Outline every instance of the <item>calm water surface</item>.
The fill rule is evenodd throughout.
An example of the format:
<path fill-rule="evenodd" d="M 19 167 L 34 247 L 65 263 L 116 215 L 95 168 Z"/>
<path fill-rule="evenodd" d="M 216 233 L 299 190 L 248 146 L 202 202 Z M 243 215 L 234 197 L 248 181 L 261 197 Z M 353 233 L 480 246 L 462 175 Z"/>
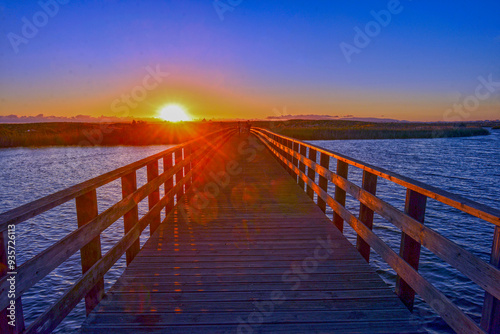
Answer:
<path fill-rule="evenodd" d="M 313 141 L 312 143 L 410 177 L 498 208 L 500 191 L 497 185 L 500 178 L 500 131 L 492 129 L 492 135 L 468 138 L 381 140 Z M 91 148 L 69 147 L 0 149 L 0 212 L 2 212 L 161 151 L 169 146 L 152 146 L 148 147 L 97 147 Z M 493 230 L 492 225 L 450 208 L 430 199 L 426 215 L 426 224 L 475 254 L 488 261 L 491 248 Z M 17 248 L 18 264 L 21 264 L 72 231 L 77 227 L 74 200 L 19 225 L 17 229 Z M 476 285 L 423 248 L 420 268 L 420 272 L 475 320 L 479 321 L 484 294 Z M 81 274 L 80 256 L 78 252 L 22 296 L 27 324 L 31 322 L 70 287 Z M 380 197 L 399 208 L 404 208 L 405 189 L 380 179 L 377 192 Z M 415 314 L 424 320 L 429 331 L 436 333 L 452 332 L 422 301 L 417 301 Z M 393 226 L 376 215 L 373 230 L 395 250 L 399 250 L 400 232 Z M 121 193 L 119 180 L 98 189 L 99 212 L 103 211 L 114 203 Z M 71 333 L 77 330 L 85 317 L 84 305 L 82 301 L 57 329 L 56 333 Z M 123 224 L 119 221 L 105 231 L 101 238 L 104 253 L 123 235 Z M 372 251 L 371 263 L 388 284 L 395 286 L 395 273 Z M 126 267 L 123 257 L 105 277 L 106 288 L 112 285 Z M 353 168 L 349 170 L 349 179 L 360 185 L 361 173 Z M 347 206 L 354 213 L 358 212 L 359 206 L 354 199 L 348 199 Z M 145 169 L 138 172 L 139 186 L 146 182 Z M 140 215 L 147 213 L 147 200 L 139 204 Z M 355 233 L 346 226 L 346 236 L 355 243 Z M 142 245 L 150 234 L 146 229 L 141 240 Z"/>
<path fill-rule="evenodd" d="M 496 208 L 500 207 L 500 189 L 497 184 L 500 179 L 500 130 L 491 130 L 491 135 L 465 138 L 382 140 L 310 141 L 314 144 L 415 179 Z M 484 260 L 489 262 L 493 235 L 493 225 L 444 205 L 429 198 L 427 205 L 425 224 Z M 484 297 L 484 293 L 477 285 L 427 250 L 422 248 L 419 272 L 479 324 Z M 454 333 L 426 304 L 417 299 L 414 314 L 423 319 L 429 332 L 436 333 Z M 401 210 L 404 210 L 405 189 L 379 177 L 377 189 L 377 195 Z M 374 224 L 374 231 L 398 253 L 401 233 L 398 229 L 379 216 L 375 215 Z M 395 272 L 372 251 L 371 256 L 371 263 L 390 286 L 395 287 Z M 360 170 L 350 167 L 348 179 L 361 186 L 362 174 Z M 348 196 L 346 206 L 356 215 L 359 211 L 359 202 Z M 352 243 L 356 243 L 356 233 L 347 225 L 345 234 Z M 335 171 L 336 161 L 332 161 L 330 168 Z M 329 190 L 332 194 L 334 189 L 331 185 Z"/>
<path fill-rule="evenodd" d="M 93 147 L 89 148 L 75 147 L 26 148 L 0 149 L 0 212 L 2 212 L 84 181 L 159 152 L 166 150 L 169 146 L 131 147 Z M 16 248 L 18 266 L 28 260 L 77 228 L 75 202 L 71 201 L 25 222 L 16 227 Z M 22 300 L 27 325 L 40 315 L 64 293 L 81 275 L 80 255 L 78 251 L 58 268 L 23 295 Z M 121 181 L 117 180 L 97 190 L 99 212 L 104 211 L 121 198 Z M 85 308 L 83 300 L 58 327 L 55 333 L 72 333 L 78 330 L 85 317 Z M 122 218 L 105 230 L 101 236 L 103 255 L 124 235 Z M 109 288 L 121 274 L 126 266 L 124 255 L 105 276 L 105 289 Z M 138 187 L 146 183 L 147 178 L 145 168 L 137 172 Z M 147 199 L 138 204 L 140 217 L 148 211 Z M 149 235 L 149 229 L 145 229 L 141 237 L 142 246 Z M 160 171 L 163 169 L 160 159 Z"/>

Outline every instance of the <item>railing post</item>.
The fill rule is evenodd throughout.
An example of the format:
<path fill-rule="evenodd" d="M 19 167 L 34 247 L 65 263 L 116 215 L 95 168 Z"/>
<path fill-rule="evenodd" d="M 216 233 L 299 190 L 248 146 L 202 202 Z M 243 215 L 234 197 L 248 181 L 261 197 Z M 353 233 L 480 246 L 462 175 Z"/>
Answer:
<path fill-rule="evenodd" d="M 487 292 L 486 293 L 483 306 L 481 322 L 481 327 L 488 333 L 500 333 L 500 301 Z M 490 264 L 497 268 L 500 268 L 500 226 L 495 226 L 494 236 Z"/>
<path fill-rule="evenodd" d="M 98 207 L 96 190 L 94 189 L 76 198 L 76 207 L 78 228 L 88 224 L 93 219 L 98 216 Z M 97 236 L 80 250 L 81 257 L 82 273 L 86 273 L 102 256 L 101 251 L 101 247 L 100 236 Z M 104 296 L 104 279 L 100 278 L 93 288 L 89 291 L 85 297 L 86 314 L 88 315 L 97 305 Z"/>
<path fill-rule="evenodd" d="M 164 172 L 166 172 L 171 168 L 173 167 L 173 158 L 172 154 L 166 155 L 163 159 Z M 171 177 L 165 182 L 164 187 L 165 191 L 165 195 L 174 187 L 173 178 L 174 177 Z M 167 216 L 173 208 L 174 207 L 174 203 L 173 194 L 171 198 L 167 203 L 165 209 L 165 215 Z"/>
<path fill-rule="evenodd" d="M 317 158 L 317 152 L 316 150 L 309 147 L 309 151 L 308 158 L 314 162 L 316 162 Z M 315 182 L 315 176 L 316 174 L 314 169 L 308 167 L 308 174 L 307 172 L 308 178 L 312 180 L 312 182 Z M 314 199 L 314 192 L 312 188 L 308 186 L 307 187 L 307 192 L 308 196 L 312 199 Z"/>
<path fill-rule="evenodd" d="M 285 145 L 289 150 L 293 148 L 293 143 L 292 141 L 287 139 Z M 286 154 L 287 161 L 293 164 L 293 155 L 289 153 Z M 292 167 L 288 167 L 289 173 L 292 177 L 296 177 L 296 176 L 295 172 L 294 172 Z"/>
<path fill-rule="evenodd" d="M 281 147 L 277 147 L 277 150 L 281 157 L 285 157 L 283 149 Z M 277 139 L 276 139 L 279 144 L 283 145 L 284 141 L 282 137 L 277 136 Z M 278 157 L 278 160 L 281 165 L 286 169 L 287 168 L 285 162 L 283 161 Z"/>
<path fill-rule="evenodd" d="M 122 182 L 122 197 L 124 198 L 136 191 L 137 189 L 136 170 L 127 175 L 121 178 Z M 131 229 L 138 221 L 138 209 L 137 205 L 124 215 L 124 234 L 128 233 Z M 140 249 L 140 241 L 138 237 L 126 251 L 126 262 L 128 266 L 138 253 Z"/>
<path fill-rule="evenodd" d="M 301 144 L 300 147 L 299 152 L 300 150 L 300 155 L 304 157 L 307 157 L 307 147 Z M 300 162 L 299 163 L 299 170 L 305 174 L 306 170 L 306 166 L 304 163 Z M 298 183 L 302 190 L 304 190 L 305 183 L 303 179 L 299 177 L 298 182 Z"/>
<path fill-rule="evenodd" d="M 286 142 L 286 147 L 290 150 L 294 149 L 293 148 L 293 141 L 287 139 Z M 297 176 L 292 167 L 288 167 L 290 175 L 295 178 L 295 182 L 296 182 L 296 178 Z M 293 164 L 293 156 L 291 153 L 287 153 L 287 160 L 291 163 Z"/>
<path fill-rule="evenodd" d="M 175 151 L 175 165 L 177 165 L 181 163 L 183 159 L 183 150 L 184 149 L 180 148 L 179 149 Z M 175 174 L 176 180 L 176 184 L 180 183 L 184 176 L 184 168 L 182 168 Z M 176 196 L 177 196 L 177 204 L 181 203 L 180 202 L 181 197 L 184 195 L 184 191 L 183 187 L 181 187 L 178 192 Z"/>
<path fill-rule="evenodd" d="M 320 153 L 320 165 L 325 168 L 329 169 L 330 158 L 327 154 L 323 153 Z M 328 180 L 324 177 L 320 175 L 319 176 L 319 187 L 326 192 L 328 192 Z M 322 211 L 326 213 L 326 203 L 323 199 L 318 196 L 318 205 Z"/>
<path fill-rule="evenodd" d="M 293 151 L 298 153 L 299 149 L 299 143 L 293 141 L 292 148 Z M 298 158 L 294 157 L 293 158 L 293 165 L 297 167 L 298 167 Z M 293 173 L 295 174 L 296 183 L 299 178 L 300 180 L 300 178 L 297 173 Z"/>
<path fill-rule="evenodd" d="M 283 151 L 277 144 L 276 147 L 277 151 L 280 156 L 283 156 Z M 282 144 L 282 138 L 278 136 L 276 136 L 276 140 L 278 144 Z M 277 158 L 279 163 L 284 167 L 285 167 L 285 165 L 283 161 L 278 157 Z"/>
<path fill-rule="evenodd" d="M 15 301 L 15 310 L 13 314 L 14 318 L 8 316 L 12 314 L 8 307 L 0 312 L 0 332 L 8 334 L 21 333 L 25 330 L 23 311 L 20 295 Z M 9 265 L 8 260 L 8 240 L 10 240 L 8 236 L 8 231 L 0 232 L 0 278 L 9 275 L 8 272 L 14 272 L 13 267 Z M 8 325 L 14 319 L 15 326 Z M 15 273 L 11 276 L 15 277 Z"/>
<path fill-rule="evenodd" d="M 405 213 L 419 222 L 424 223 L 425 212 L 426 208 L 427 197 L 415 191 L 408 189 L 406 194 Z M 400 256 L 416 270 L 418 270 L 421 245 L 411 237 L 402 232 L 400 250 Z M 398 274 L 396 284 L 396 293 L 411 312 L 413 308 L 415 292 Z"/>
<path fill-rule="evenodd" d="M 191 157 L 192 153 L 192 149 L 191 145 L 184 147 L 184 159 L 187 159 Z M 189 162 L 184 169 L 184 175 L 187 175 L 191 170 L 191 162 Z M 186 194 L 187 192 L 190 187 L 192 183 L 192 182 L 191 178 L 186 180 L 185 189 Z"/>
<path fill-rule="evenodd" d="M 336 174 L 341 177 L 347 180 L 348 174 L 348 164 L 341 160 L 337 160 Z M 346 191 L 340 187 L 336 185 L 335 188 L 335 200 L 340 204 L 345 207 L 346 199 Z M 343 218 L 338 214 L 334 211 L 333 218 L 333 222 L 336 227 L 343 233 L 344 222 Z"/>
<path fill-rule="evenodd" d="M 362 188 L 370 193 L 375 195 L 376 191 L 377 181 L 377 176 L 367 171 L 363 171 Z M 374 212 L 369 208 L 363 204 L 360 204 L 359 220 L 370 229 L 372 229 L 373 223 Z M 356 246 L 358 250 L 366 261 L 369 262 L 370 252 L 370 247 L 358 234 Z"/>
<path fill-rule="evenodd" d="M 155 160 L 147 165 L 147 179 L 148 183 L 155 179 L 159 174 L 159 167 L 158 160 Z M 157 188 L 148 196 L 148 200 L 149 210 L 150 210 L 158 203 L 160 199 L 160 195 L 159 188 Z M 150 235 L 153 235 L 156 230 L 161 223 L 161 217 L 159 213 L 153 217 L 152 217 L 150 225 Z"/>

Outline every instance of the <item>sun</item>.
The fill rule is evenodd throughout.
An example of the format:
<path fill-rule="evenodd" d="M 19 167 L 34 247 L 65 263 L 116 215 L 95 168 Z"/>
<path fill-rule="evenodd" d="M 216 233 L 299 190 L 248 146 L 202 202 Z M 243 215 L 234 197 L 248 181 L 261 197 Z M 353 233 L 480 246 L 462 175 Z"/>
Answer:
<path fill-rule="evenodd" d="M 159 117 L 164 120 L 167 121 L 172 122 L 189 121 L 192 119 L 191 118 L 184 107 L 178 104 L 169 104 L 165 106 L 159 111 Z"/>

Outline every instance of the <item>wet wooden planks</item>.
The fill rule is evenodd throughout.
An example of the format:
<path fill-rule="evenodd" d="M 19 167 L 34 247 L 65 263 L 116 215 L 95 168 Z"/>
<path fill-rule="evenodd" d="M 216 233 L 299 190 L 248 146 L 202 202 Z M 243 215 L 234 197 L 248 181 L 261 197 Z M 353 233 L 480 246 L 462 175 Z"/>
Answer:
<path fill-rule="evenodd" d="M 194 192 L 184 198 L 162 224 L 82 326 L 82 333 L 315 333 L 402 333 L 417 332 L 418 324 L 397 297 L 360 255 L 269 153 L 249 137 L 234 135 L 203 169 L 202 177 L 194 183 Z M 199 197 L 200 193 L 210 193 L 214 196 Z"/>

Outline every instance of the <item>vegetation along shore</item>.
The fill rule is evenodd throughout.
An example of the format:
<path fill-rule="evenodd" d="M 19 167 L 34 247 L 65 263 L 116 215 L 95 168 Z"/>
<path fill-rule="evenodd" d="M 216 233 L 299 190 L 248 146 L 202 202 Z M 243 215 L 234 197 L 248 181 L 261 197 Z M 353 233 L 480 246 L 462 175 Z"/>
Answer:
<path fill-rule="evenodd" d="M 190 139 L 202 134 L 226 127 L 236 127 L 236 122 L 215 122 L 210 121 L 170 123 L 148 123 L 135 121 L 131 123 L 36 123 L 14 124 L 0 124 L 0 148 L 13 147 L 70 146 L 113 146 L 122 145 L 137 146 L 171 144 L 176 144 Z M 291 120 L 287 121 L 251 121 L 252 126 L 266 128 L 283 135 L 303 140 L 381 139 L 432 138 L 477 136 L 482 135 L 488 135 L 489 131 L 482 126 L 498 126 L 498 124 L 458 123 L 411 123 L 407 122 L 387 123 L 333 120 Z"/>

